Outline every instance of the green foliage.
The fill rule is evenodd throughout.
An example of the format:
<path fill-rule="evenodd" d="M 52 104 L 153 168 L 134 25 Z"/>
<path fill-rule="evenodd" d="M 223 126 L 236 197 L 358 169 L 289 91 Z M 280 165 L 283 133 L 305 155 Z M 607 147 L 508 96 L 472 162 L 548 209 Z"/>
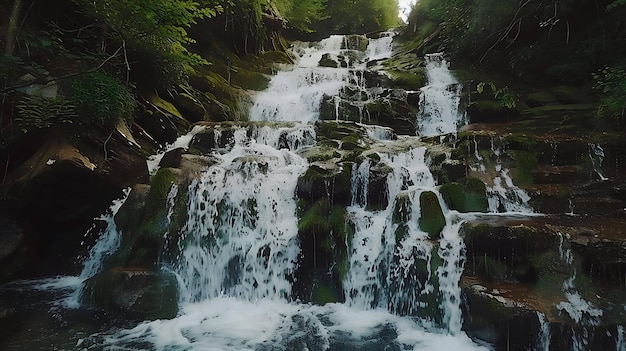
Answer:
<path fill-rule="evenodd" d="M 520 1 L 516 0 L 420 0 L 414 8 L 410 16 L 410 26 L 421 26 L 425 23 L 433 24 L 441 30 L 440 36 L 447 50 L 456 58 L 471 58 L 479 62 L 488 61 L 495 64 L 505 63 L 510 60 L 509 65 L 519 65 L 520 61 L 528 60 L 524 55 L 533 54 L 538 55 L 545 54 L 537 50 L 531 51 L 531 43 L 540 38 L 552 38 L 553 43 L 558 41 L 565 43 L 569 42 L 573 23 L 585 2 L 581 0 Z M 516 56 L 518 50 L 526 50 L 523 56 Z M 560 32 L 557 37 L 557 28 Z"/>
<path fill-rule="evenodd" d="M 327 1 L 325 13 L 328 19 L 325 21 L 321 21 L 315 29 L 321 31 L 330 28 L 334 31 L 346 33 L 366 33 L 388 29 L 399 25 L 398 8 L 398 4 L 397 0 L 334 0 L 332 1 Z"/>
<path fill-rule="evenodd" d="M 591 75 L 595 81 L 594 89 L 602 93 L 602 96 L 598 110 L 598 117 L 608 119 L 623 120 L 626 109 L 626 72 L 623 68 L 613 67 L 606 67 Z"/>
<path fill-rule="evenodd" d="M 516 95 L 509 90 L 508 86 L 501 88 L 496 87 L 494 83 L 490 82 L 486 83 L 481 81 L 477 86 L 477 93 L 481 94 L 486 91 L 484 91 L 485 86 L 490 87 L 493 97 L 499 101 L 502 107 L 513 109 L 517 106 L 517 100 Z"/>
<path fill-rule="evenodd" d="M 19 102 L 16 107 L 18 113 L 14 120 L 15 126 L 25 132 L 35 128 L 39 129 L 47 128 L 59 123 L 73 123 L 78 119 L 75 110 L 75 106 L 68 100 L 60 98 L 56 99 L 25 95 Z"/>
<path fill-rule="evenodd" d="M 195 24 L 198 19 L 214 16 L 222 10 L 222 6 L 213 0 L 205 0 L 201 2 L 190 0 L 147 0 L 137 1 L 115 0 L 71 0 L 82 9 L 87 16 L 94 18 L 102 24 L 110 39 L 124 48 L 124 61 L 128 60 L 127 51 L 138 55 L 141 62 L 148 64 L 146 77 L 155 74 L 155 85 L 166 89 L 180 83 L 184 65 L 206 63 L 201 57 L 188 51 L 186 45 L 195 42 L 188 35 L 186 29 Z"/>
<path fill-rule="evenodd" d="M 608 5 L 607 4 L 606 10 L 608 11 L 613 9 L 619 6 L 626 4 L 626 0 L 614 0 L 613 2 Z"/>
<path fill-rule="evenodd" d="M 118 118 L 131 119 L 136 103 L 130 88 L 114 76 L 102 71 L 97 71 L 93 73 L 80 76 L 71 82 L 71 98 L 76 106 L 76 112 L 83 116 L 90 118 L 94 122 L 103 124 L 114 123 Z"/>
<path fill-rule="evenodd" d="M 324 18 L 324 10 L 325 8 L 323 0 L 274 0 L 273 2 L 279 12 L 294 28 L 303 32 L 312 32 L 311 25 L 316 22 Z"/>

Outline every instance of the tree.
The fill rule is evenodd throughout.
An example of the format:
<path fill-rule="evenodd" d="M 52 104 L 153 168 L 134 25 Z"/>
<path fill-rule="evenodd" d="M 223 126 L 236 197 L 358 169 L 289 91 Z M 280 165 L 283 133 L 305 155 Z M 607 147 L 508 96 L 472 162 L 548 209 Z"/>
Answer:
<path fill-rule="evenodd" d="M 9 20 L 8 26 L 6 32 L 4 43 L 5 44 L 4 53 L 7 55 L 12 55 L 15 43 L 15 38 L 17 27 L 18 21 L 19 21 L 22 4 L 22 0 L 14 0 Z"/>
<path fill-rule="evenodd" d="M 214 16 L 223 9 L 215 0 L 204 0 L 200 3 L 193 0 L 80 0 L 71 0 L 78 4 L 85 14 L 102 24 L 103 30 L 108 36 L 102 38 L 104 47 L 107 42 L 112 42 L 122 48 L 127 71 L 131 71 L 127 56 L 129 47 L 145 61 L 155 67 L 160 66 L 161 76 L 166 80 L 168 85 L 177 83 L 176 77 L 181 75 L 182 65 L 186 64 L 203 62 L 200 56 L 193 54 L 187 50 L 186 45 L 192 43 L 193 39 L 188 36 L 187 29 L 202 18 Z M 171 66 L 171 70 L 163 66 Z"/>

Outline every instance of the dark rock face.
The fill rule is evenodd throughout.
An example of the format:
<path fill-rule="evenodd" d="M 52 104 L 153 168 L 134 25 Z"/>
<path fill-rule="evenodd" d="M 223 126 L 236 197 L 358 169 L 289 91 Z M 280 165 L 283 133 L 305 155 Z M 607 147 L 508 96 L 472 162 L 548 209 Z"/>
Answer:
<path fill-rule="evenodd" d="M 130 319 L 143 320 L 168 319 L 176 317 L 178 310 L 178 284 L 175 276 L 162 270 L 156 271 L 130 267 L 117 267 L 108 270 L 86 281 L 82 296 L 82 303 L 96 307 L 114 315 L 120 315 Z"/>
<path fill-rule="evenodd" d="M 111 131 L 104 131 L 96 127 L 87 135 L 77 138 L 59 129 L 52 129 L 44 137 L 44 141 L 34 153 L 8 174 L 2 187 L 5 198 L 2 204 L 5 210 L 24 230 L 25 240 L 19 245 L 20 255 L 6 263 L 5 267 L 13 267 L 8 271 L 3 272 L 4 278 L 25 275 L 54 274 L 60 272 L 74 270 L 76 253 L 83 250 L 80 244 L 94 217 L 104 212 L 111 200 L 121 195 L 121 188 L 146 180 L 148 176 L 145 155 L 137 140 L 129 136 L 130 131 L 126 125 L 119 125 Z"/>

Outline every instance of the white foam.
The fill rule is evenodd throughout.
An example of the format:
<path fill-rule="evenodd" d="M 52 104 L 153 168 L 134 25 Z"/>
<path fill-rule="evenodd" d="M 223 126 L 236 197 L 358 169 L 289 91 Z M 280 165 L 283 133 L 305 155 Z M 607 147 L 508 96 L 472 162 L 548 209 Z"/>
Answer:
<path fill-rule="evenodd" d="M 173 350 L 233 351 L 246 350 L 327 350 L 332 347 L 339 348 L 343 346 L 357 347 L 364 350 L 376 350 L 395 345 L 405 350 L 409 349 L 425 351 L 444 350 L 473 351 L 488 349 L 473 343 L 466 335 L 452 336 L 448 334 L 426 331 L 410 318 L 398 317 L 384 310 L 365 311 L 353 309 L 341 304 L 328 304 L 324 306 L 293 304 L 264 299 L 252 302 L 242 301 L 234 298 L 219 297 L 199 303 L 185 304 L 179 317 L 169 320 L 160 320 L 143 323 L 132 329 L 94 335 L 80 340 L 77 346 L 88 349 L 95 348 L 112 350 L 136 347 L 158 351 Z"/>

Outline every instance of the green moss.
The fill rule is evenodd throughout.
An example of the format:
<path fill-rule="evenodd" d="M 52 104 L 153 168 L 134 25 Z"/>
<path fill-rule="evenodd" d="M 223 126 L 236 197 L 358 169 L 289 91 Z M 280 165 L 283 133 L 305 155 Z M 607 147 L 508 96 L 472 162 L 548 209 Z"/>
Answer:
<path fill-rule="evenodd" d="M 529 135 L 525 134 L 506 134 L 503 139 L 504 143 L 508 146 L 508 149 L 519 150 L 527 150 L 525 151 L 532 150 L 536 146 L 538 141 L 536 136 Z"/>
<path fill-rule="evenodd" d="M 259 91 L 263 90 L 267 88 L 269 84 L 270 78 L 265 75 L 261 74 L 257 72 L 247 70 L 239 67 L 231 76 L 231 83 L 244 89 Z"/>
<path fill-rule="evenodd" d="M 460 183 L 453 182 L 442 185 L 439 190 L 444 200 L 449 208 L 461 212 L 488 212 L 488 201 L 486 195 L 486 185 L 481 181 L 475 178 L 466 178 Z"/>
<path fill-rule="evenodd" d="M 421 215 L 419 221 L 420 228 L 432 238 L 436 237 L 442 230 L 446 223 L 439 201 L 436 194 L 430 191 L 426 191 L 420 194 L 420 203 Z"/>
<path fill-rule="evenodd" d="M 399 70 L 392 70 L 388 71 L 388 72 L 392 79 L 394 84 L 396 87 L 408 90 L 418 90 L 426 84 L 426 80 L 425 71 L 416 69 L 415 72 L 407 72 Z"/>
<path fill-rule="evenodd" d="M 82 302 L 101 309 L 114 315 L 119 314 L 130 314 L 146 320 L 167 319 L 175 317 L 178 311 L 178 289 L 176 277 L 172 274 L 161 270 L 153 271 L 121 268 L 117 267 L 104 271 L 91 278 L 86 282 L 84 292 L 81 297 Z"/>
<path fill-rule="evenodd" d="M 178 111 L 174 105 L 167 101 L 166 101 L 155 95 L 154 95 L 149 98 L 150 102 L 160 109 L 168 113 L 177 117 L 182 118 L 182 114 Z"/>
<path fill-rule="evenodd" d="M 512 157 L 516 163 L 516 167 L 513 176 L 515 183 L 519 186 L 527 186 L 533 183 L 532 171 L 537 168 L 538 164 L 538 160 L 536 155 L 531 153 L 527 151 L 519 150 L 512 150 Z"/>
<path fill-rule="evenodd" d="M 351 134 L 351 135 L 346 136 L 341 139 L 341 149 L 346 150 L 354 150 L 358 148 L 360 148 L 363 143 L 359 136 L 355 134 Z"/>
<path fill-rule="evenodd" d="M 481 277 L 489 282 L 497 279 L 501 279 L 506 278 L 508 272 L 508 268 L 506 264 L 502 262 L 495 260 L 485 254 L 480 256 L 475 259 L 476 261 L 474 266 L 476 270 L 474 273 Z"/>
<path fill-rule="evenodd" d="M 267 61 L 286 64 L 292 64 L 293 60 L 284 52 L 280 51 L 265 51 L 259 55 L 261 58 Z"/>
<path fill-rule="evenodd" d="M 340 302 L 340 299 L 335 292 L 331 287 L 323 283 L 318 283 L 315 287 L 313 293 L 313 302 L 318 305 L 324 305 L 328 303 Z"/>

